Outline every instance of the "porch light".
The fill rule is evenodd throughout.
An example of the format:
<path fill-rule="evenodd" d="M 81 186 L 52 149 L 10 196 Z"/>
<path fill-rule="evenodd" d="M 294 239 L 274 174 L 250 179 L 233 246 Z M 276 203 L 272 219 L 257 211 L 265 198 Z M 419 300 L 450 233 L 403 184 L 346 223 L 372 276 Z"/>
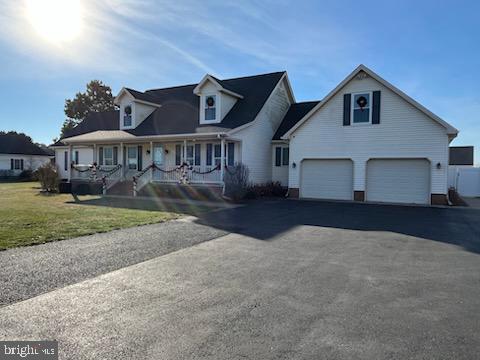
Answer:
<path fill-rule="evenodd" d="M 296 164 L 294 161 L 292 164 L 292 168 L 296 168 Z"/>
<path fill-rule="evenodd" d="M 439 161 L 436 165 L 437 169 L 441 169 L 441 164 Z"/>

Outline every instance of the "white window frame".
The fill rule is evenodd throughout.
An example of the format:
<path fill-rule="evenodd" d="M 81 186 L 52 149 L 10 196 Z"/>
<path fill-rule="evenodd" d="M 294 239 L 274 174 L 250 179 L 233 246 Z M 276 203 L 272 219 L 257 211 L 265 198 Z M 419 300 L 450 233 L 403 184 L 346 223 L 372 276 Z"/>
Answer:
<path fill-rule="evenodd" d="M 373 100 L 373 91 L 362 91 L 360 92 L 352 93 L 351 96 L 351 125 L 356 126 L 361 126 L 370 125 L 372 124 L 372 120 L 373 106 L 372 108 Z M 369 122 L 355 122 L 354 120 L 355 100 L 355 96 L 360 95 L 366 95 L 367 93 L 369 97 L 368 104 L 368 106 L 364 108 L 367 109 L 368 107 L 369 113 Z"/>
<path fill-rule="evenodd" d="M 275 145 L 274 148 L 273 161 L 273 165 L 276 167 L 282 167 L 289 166 L 289 164 L 284 164 L 284 149 L 288 149 L 289 155 L 289 159 L 290 161 L 290 157 L 289 146 L 281 145 Z M 276 162 L 277 159 L 276 154 L 277 148 L 280 148 L 280 165 L 277 165 Z"/>
<path fill-rule="evenodd" d="M 104 146 L 103 149 L 103 164 L 101 165 L 108 166 L 113 166 L 114 164 L 114 153 L 113 146 Z M 109 156 L 108 159 L 112 159 L 111 160 L 111 164 L 107 164 L 107 161 L 106 150 L 109 149 L 111 150 L 111 158 Z"/>
<path fill-rule="evenodd" d="M 126 149 L 126 164 L 127 170 L 138 170 L 138 146 L 134 145 L 136 146 L 127 146 Z M 130 150 L 133 149 L 134 149 L 135 153 L 135 157 L 130 157 Z M 134 159 L 136 161 L 132 161 L 130 164 L 130 159 Z M 134 163 L 135 167 L 130 167 L 131 163 L 133 165 Z"/>
<path fill-rule="evenodd" d="M 14 161 L 14 170 L 22 170 L 21 165 L 21 159 L 15 158 Z M 17 165 L 18 163 L 18 167 Z"/>
<path fill-rule="evenodd" d="M 201 95 L 200 99 L 201 103 L 200 110 L 200 123 L 202 124 L 206 124 L 217 123 L 221 121 L 221 114 L 220 116 L 221 108 L 221 97 L 220 93 L 216 92 L 218 93 L 209 93 Z M 206 120 L 205 117 L 205 109 L 206 109 L 205 105 L 206 99 L 211 96 L 215 96 L 215 119 L 213 120 Z"/>
<path fill-rule="evenodd" d="M 130 102 L 132 103 L 126 103 L 122 105 L 121 104 L 120 113 L 120 129 L 130 129 L 135 128 L 135 102 Z M 128 106 L 132 107 L 131 108 L 131 125 L 129 126 L 125 126 L 125 122 L 124 121 L 126 113 L 125 112 L 125 108 Z"/>

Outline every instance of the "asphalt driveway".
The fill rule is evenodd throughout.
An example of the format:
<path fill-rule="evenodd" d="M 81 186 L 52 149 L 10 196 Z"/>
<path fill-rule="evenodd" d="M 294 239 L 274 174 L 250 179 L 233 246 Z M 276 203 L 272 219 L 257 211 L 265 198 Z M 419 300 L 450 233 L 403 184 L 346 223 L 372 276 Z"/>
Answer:
<path fill-rule="evenodd" d="M 480 351 L 480 245 L 480 211 L 469 209 L 418 208 L 356 204 L 290 201 L 256 202 L 244 207 L 207 214 L 191 226 L 200 226 L 229 234 L 173 252 L 0 308 L 0 339 L 58 339 L 62 358 L 73 359 L 361 359 L 474 359 Z"/>

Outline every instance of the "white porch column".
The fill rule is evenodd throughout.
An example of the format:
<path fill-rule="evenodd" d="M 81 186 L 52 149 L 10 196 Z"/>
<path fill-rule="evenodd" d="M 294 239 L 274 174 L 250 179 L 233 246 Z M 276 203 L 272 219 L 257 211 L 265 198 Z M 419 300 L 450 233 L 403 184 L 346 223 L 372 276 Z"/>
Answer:
<path fill-rule="evenodd" d="M 154 160 L 154 154 L 153 143 L 154 142 L 150 141 L 150 165 L 153 164 Z M 150 182 L 154 181 L 153 180 L 153 173 L 154 169 L 152 167 L 150 170 Z"/>
<path fill-rule="evenodd" d="M 125 172 L 124 165 L 124 144 L 122 143 L 120 143 L 120 157 L 119 162 L 121 165 L 121 177 L 123 180 Z"/>
<path fill-rule="evenodd" d="M 73 147 L 74 146 L 70 145 L 68 147 L 68 166 L 68 181 L 71 181 L 72 173 L 72 155 Z"/>
<path fill-rule="evenodd" d="M 221 161 L 220 165 L 221 165 L 220 171 L 221 175 L 221 181 L 224 181 L 224 176 L 225 158 L 225 140 L 223 137 L 221 140 Z"/>
<path fill-rule="evenodd" d="M 186 162 L 187 154 L 187 141 L 185 138 L 184 143 L 183 159 L 182 163 L 185 163 Z"/>

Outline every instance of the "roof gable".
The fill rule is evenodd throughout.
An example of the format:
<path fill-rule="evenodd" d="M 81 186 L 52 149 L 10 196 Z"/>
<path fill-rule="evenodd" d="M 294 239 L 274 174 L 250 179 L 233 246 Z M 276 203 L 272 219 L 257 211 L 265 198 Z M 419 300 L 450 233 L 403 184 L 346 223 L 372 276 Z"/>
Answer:
<path fill-rule="evenodd" d="M 237 98 L 242 99 L 243 95 L 240 94 L 231 89 L 228 84 L 224 81 L 218 79 L 211 75 L 207 74 L 193 90 L 194 94 L 199 95 L 201 92 L 202 87 L 205 86 L 206 83 L 210 82 L 216 87 L 218 91 L 223 92 Z"/>
<path fill-rule="evenodd" d="M 403 99 L 408 103 L 445 128 L 448 134 L 453 137 L 457 136 L 458 130 L 420 104 L 393 85 L 384 79 L 364 65 L 361 64 L 353 71 L 338 85 L 318 104 L 310 111 L 288 131 L 281 137 L 285 139 L 289 137 L 297 129 L 339 92 L 352 80 L 360 73 L 364 72 L 372 78 L 377 81 Z"/>

